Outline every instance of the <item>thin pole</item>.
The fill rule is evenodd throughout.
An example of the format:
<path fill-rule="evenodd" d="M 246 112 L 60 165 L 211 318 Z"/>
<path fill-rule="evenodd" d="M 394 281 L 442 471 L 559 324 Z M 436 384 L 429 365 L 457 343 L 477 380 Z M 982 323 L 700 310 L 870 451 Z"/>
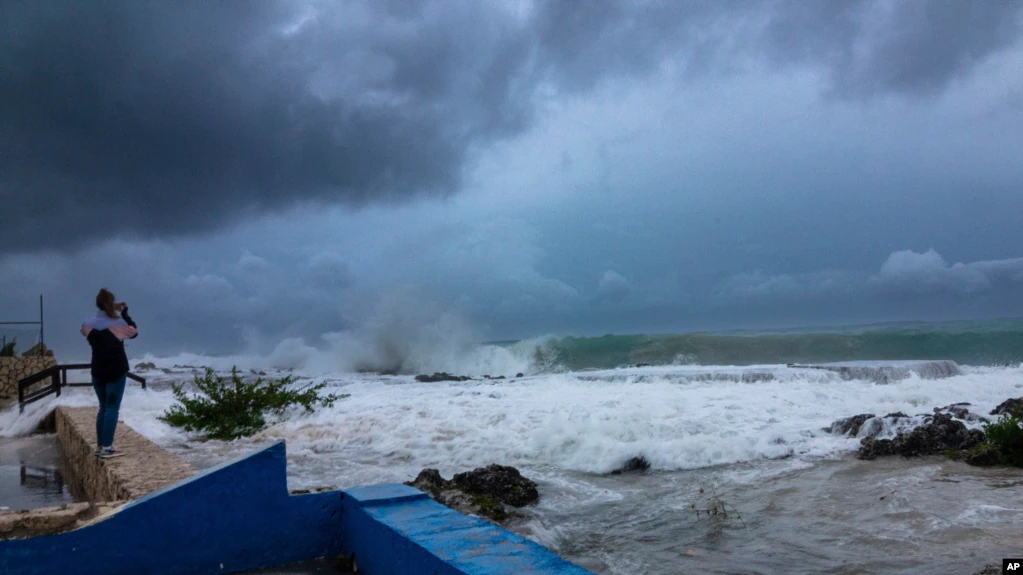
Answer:
<path fill-rule="evenodd" d="M 40 305 L 40 344 L 44 345 L 44 321 L 43 296 L 41 293 L 39 297 Z"/>

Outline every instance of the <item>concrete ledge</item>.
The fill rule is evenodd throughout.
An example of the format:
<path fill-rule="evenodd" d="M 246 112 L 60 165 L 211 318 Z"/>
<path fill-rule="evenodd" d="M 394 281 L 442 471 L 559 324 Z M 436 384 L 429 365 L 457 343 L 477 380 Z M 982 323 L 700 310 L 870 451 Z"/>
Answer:
<path fill-rule="evenodd" d="M 136 499 L 165 486 L 189 477 L 196 472 L 194 468 L 136 432 L 122 422 L 118 423 L 115 438 L 117 448 L 126 452 L 127 456 L 105 460 L 95 457 L 96 441 L 95 422 L 98 408 L 78 408 L 58 407 L 55 412 L 56 431 L 61 448 L 73 471 L 76 487 L 84 491 L 79 495 L 91 501 L 123 501 Z"/>
<path fill-rule="evenodd" d="M 84 502 L 67 504 L 55 507 L 45 507 L 28 510 L 0 511 L 0 540 L 7 539 L 34 537 L 54 534 L 82 527 L 103 518 L 123 503 L 103 503 L 98 505 Z"/>
<path fill-rule="evenodd" d="M 348 490 L 343 494 L 341 531 L 345 552 L 354 553 L 359 571 L 372 575 L 417 575 L 427 573 L 434 575 L 521 575 L 532 574 L 583 575 L 589 572 L 562 559 L 541 546 L 483 520 L 456 512 L 434 501 L 419 490 L 400 484 L 362 487 Z"/>

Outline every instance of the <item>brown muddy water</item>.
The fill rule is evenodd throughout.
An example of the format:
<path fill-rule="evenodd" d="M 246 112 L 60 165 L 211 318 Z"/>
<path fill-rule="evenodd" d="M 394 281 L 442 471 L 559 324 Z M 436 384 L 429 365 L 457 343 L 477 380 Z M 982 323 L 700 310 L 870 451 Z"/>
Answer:
<path fill-rule="evenodd" d="M 684 472 L 667 472 L 601 477 L 579 475 L 574 480 L 608 492 L 606 501 L 574 504 L 564 499 L 568 493 L 548 493 L 534 516 L 514 529 L 537 539 L 579 565 L 600 574 L 885 574 L 970 574 L 987 564 L 1023 554 L 1023 470 L 976 468 L 937 457 L 911 460 L 896 458 L 862 462 L 850 456 L 839 460 L 819 462 L 797 470 L 783 462 L 763 462 Z M 696 511 L 725 508 L 729 515 L 697 515 Z"/>

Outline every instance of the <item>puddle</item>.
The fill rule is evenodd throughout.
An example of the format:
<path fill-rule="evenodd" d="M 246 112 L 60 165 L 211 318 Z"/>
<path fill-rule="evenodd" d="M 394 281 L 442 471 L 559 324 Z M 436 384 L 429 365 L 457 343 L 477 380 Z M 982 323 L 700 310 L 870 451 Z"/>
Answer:
<path fill-rule="evenodd" d="M 60 505 L 77 501 L 66 481 L 66 468 L 55 434 L 41 434 L 24 437 L 0 439 L 0 510 L 6 509 L 17 510 Z"/>

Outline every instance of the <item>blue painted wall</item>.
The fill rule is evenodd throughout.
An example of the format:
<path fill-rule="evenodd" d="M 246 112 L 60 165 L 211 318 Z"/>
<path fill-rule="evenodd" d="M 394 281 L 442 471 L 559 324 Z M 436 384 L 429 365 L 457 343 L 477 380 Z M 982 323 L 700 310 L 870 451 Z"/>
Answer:
<path fill-rule="evenodd" d="M 125 505 L 112 517 L 88 527 L 57 535 L 20 540 L 0 541 L 0 573 L 14 575 L 143 575 L 212 575 L 280 565 L 319 557 L 338 556 L 342 550 L 339 536 L 341 500 L 340 491 L 290 496 L 287 489 L 285 445 L 281 442 L 232 463 L 208 470 Z"/>
<path fill-rule="evenodd" d="M 341 530 L 345 551 L 354 554 L 360 571 L 370 575 L 584 575 L 588 572 L 560 558 L 541 546 L 485 521 L 456 512 L 434 501 L 420 491 L 398 483 L 354 488 L 344 492 Z"/>
<path fill-rule="evenodd" d="M 424 492 L 402 485 L 377 485 L 315 494 L 289 495 L 287 490 L 285 446 L 282 441 L 250 456 L 203 472 L 125 505 L 119 512 L 94 525 L 58 535 L 0 542 L 0 575 L 218 575 L 353 553 L 362 574 L 373 575 L 584 575 L 590 573 L 565 561 L 539 545 L 482 520 L 459 513 L 431 500 Z"/>

